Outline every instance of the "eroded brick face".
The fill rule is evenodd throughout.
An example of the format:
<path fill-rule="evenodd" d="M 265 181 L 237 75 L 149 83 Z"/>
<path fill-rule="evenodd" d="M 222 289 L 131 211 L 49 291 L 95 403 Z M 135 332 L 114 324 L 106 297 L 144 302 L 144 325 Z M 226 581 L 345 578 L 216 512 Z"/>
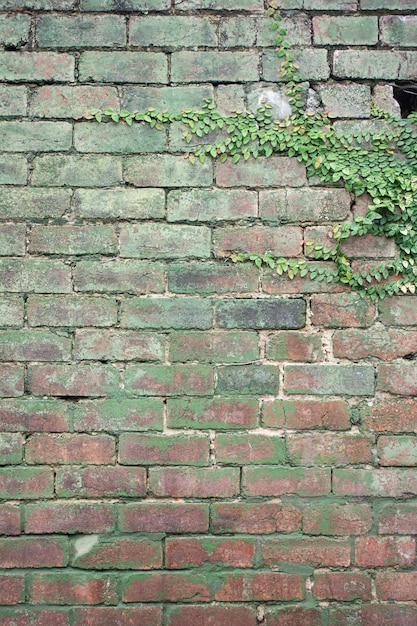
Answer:
<path fill-rule="evenodd" d="M 179 110 L 198 108 L 209 97 L 224 114 L 252 106 L 258 94 L 276 93 L 279 68 L 273 31 L 262 0 L 0 0 L 0 625 L 7 626 L 415 626 L 417 619 L 416 537 L 417 531 L 417 302 L 415 296 L 395 296 L 375 304 L 350 292 L 347 287 L 298 275 L 291 281 L 272 270 L 230 262 L 233 251 L 312 259 L 306 241 L 332 247 L 332 225 L 365 213 L 371 197 L 354 198 L 344 188 L 308 182 L 304 164 L 285 156 L 192 165 L 182 154 L 190 149 L 177 122 L 161 130 L 144 125 L 98 124 L 84 115 L 92 109 Z M 397 79 L 414 80 L 417 74 L 417 5 L 415 0 L 277 0 L 299 72 L 340 124 L 370 125 L 371 100 L 395 113 L 389 84 Z M 352 238 L 343 248 L 358 269 L 396 257 L 394 242 L 370 235 Z M 220 129 L 206 136 L 211 143 L 225 136 Z M 191 148 L 202 140 L 193 136 Z"/>

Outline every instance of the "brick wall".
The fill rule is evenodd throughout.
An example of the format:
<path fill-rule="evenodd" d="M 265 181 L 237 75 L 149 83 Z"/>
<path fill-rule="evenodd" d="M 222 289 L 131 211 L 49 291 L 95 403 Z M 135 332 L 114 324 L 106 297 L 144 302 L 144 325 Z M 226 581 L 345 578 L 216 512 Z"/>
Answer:
<path fill-rule="evenodd" d="M 340 287 L 297 277 L 292 281 L 248 265 L 232 265 L 226 256 L 234 249 L 299 257 L 308 238 L 326 242 L 329 225 L 364 210 L 364 200 L 355 203 L 345 190 L 309 183 L 299 162 L 278 156 L 256 162 L 191 164 L 181 156 L 187 147 L 176 124 L 161 132 L 138 124 L 132 128 L 79 119 L 89 108 L 144 109 L 151 106 L 176 110 L 197 106 L 211 96 L 221 111 L 246 107 L 261 85 L 270 93 L 278 76 L 273 35 L 260 0 L 0 0 L 0 184 L 0 498 L 0 625 L 5 626 L 279 626 L 413 626 L 417 623 L 415 553 L 417 526 L 416 426 L 417 422 L 417 299 L 398 296 L 375 305 Z M 388 83 L 417 75 L 417 5 L 415 0 L 278 0 L 301 75 L 344 125 L 369 123 L 371 98 L 395 111 Z M 392 245 L 369 238 L 351 243 L 356 265 L 396 255 Z"/>

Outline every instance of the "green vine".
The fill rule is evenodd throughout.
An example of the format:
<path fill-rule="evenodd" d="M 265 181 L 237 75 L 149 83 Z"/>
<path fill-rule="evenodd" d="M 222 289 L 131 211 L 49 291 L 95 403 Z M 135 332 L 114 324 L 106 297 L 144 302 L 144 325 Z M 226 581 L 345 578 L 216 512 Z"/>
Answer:
<path fill-rule="evenodd" d="M 417 114 L 413 113 L 406 119 L 398 119 L 373 105 L 372 112 L 374 118 L 379 118 L 380 123 L 363 132 L 344 133 L 337 129 L 328 114 L 304 112 L 301 80 L 285 37 L 286 32 L 281 23 L 281 16 L 270 8 L 267 13 L 273 18 L 272 27 L 276 32 L 277 55 L 281 62 L 280 71 L 292 109 L 292 114 L 284 120 L 274 120 L 269 105 L 261 106 L 256 112 L 238 111 L 226 116 L 220 114 L 210 100 L 205 101 L 200 110 L 186 109 L 176 115 L 150 108 L 145 112 L 115 111 L 111 109 L 91 111 L 87 117 L 100 121 L 107 119 L 128 124 L 141 123 L 159 129 L 174 122 L 181 122 L 185 127 L 185 139 L 190 143 L 194 137 L 203 138 L 210 133 L 220 130 L 224 136 L 213 143 L 203 143 L 186 153 L 191 162 L 213 158 L 223 162 L 230 158 L 234 162 L 279 154 L 295 158 L 306 165 L 307 177 L 318 177 L 322 183 L 343 185 L 356 198 L 365 193 L 372 199 L 365 216 L 357 216 L 351 221 L 333 226 L 332 233 L 334 247 L 326 248 L 313 242 L 306 242 L 307 254 L 313 254 L 317 261 L 330 261 L 329 268 L 302 258 L 288 259 L 267 253 L 263 255 L 234 253 L 231 257 L 234 262 L 251 262 L 259 267 L 266 265 L 291 279 L 298 274 L 318 281 L 341 282 L 363 295 L 369 295 L 372 300 L 399 293 L 415 293 L 417 284 L 417 135 L 416 128 Z M 343 245 L 351 236 L 361 236 L 368 234 L 394 239 L 399 257 L 384 262 L 368 270 L 354 271 L 351 260 L 343 250 Z"/>

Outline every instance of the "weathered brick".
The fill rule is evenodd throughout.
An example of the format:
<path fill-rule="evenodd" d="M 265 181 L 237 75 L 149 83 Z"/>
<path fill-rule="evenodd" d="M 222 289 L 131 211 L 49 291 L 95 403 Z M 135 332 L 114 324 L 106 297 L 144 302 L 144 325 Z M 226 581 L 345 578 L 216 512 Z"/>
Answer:
<path fill-rule="evenodd" d="M 389 46 L 414 47 L 417 35 L 417 16 L 397 16 L 391 15 L 389 16 L 383 16 L 380 18 L 381 38 L 382 43 Z"/>
<path fill-rule="evenodd" d="M 106 255 L 115 253 L 117 244 L 115 232 L 112 226 L 97 225 L 79 226 L 43 226 L 36 226 L 32 229 L 30 241 L 30 249 L 31 253 L 52 254 L 70 255 L 101 254 Z"/>
<path fill-rule="evenodd" d="M 334 16 L 318 16 L 313 18 L 314 43 L 317 45 L 340 45 L 341 41 L 345 45 L 359 45 L 357 46 L 373 45 L 378 42 L 378 20 L 377 16 L 360 16 L 356 17 Z"/>
<path fill-rule="evenodd" d="M 225 332 L 218 331 L 208 332 L 190 331 L 192 332 L 173 332 L 170 336 L 170 344 L 169 348 L 170 360 L 184 362 L 188 361 L 232 363 L 246 362 L 258 359 L 258 345 L 259 339 L 257 334 L 253 332 L 237 332 L 233 331 Z"/>
<path fill-rule="evenodd" d="M 112 432 L 153 430 L 160 431 L 163 427 L 163 404 L 161 399 L 152 399 L 144 398 L 131 400 L 131 399 L 109 400 L 78 402 L 74 408 L 73 416 L 74 428 L 78 431 L 101 431 Z"/>
<path fill-rule="evenodd" d="M 270 360 L 281 361 L 292 361 L 313 362 L 325 360 L 322 347 L 322 339 L 320 335 L 288 331 L 283 331 L 268 337 L 266 347 L 266 358 Z"/>
<path fill-rule="evenodd" d="M 389 364 L 381 364 L 378 369 L 378 374 L 377 389 L 396 394 L 405 395 L 415 395 L 417 392 L 417 366 L 413 363 L 391 363 Z"/>
<path fill-rule="evenodd" d="M 0 116 L 13 117 L 25 116 L 27 107 L 27 96 L 26 87 L 24 86 L 0 85 Z"/>
<path fill-rule="evenodd" d="M 124 261 L 119 261 L 112 259 L 100 261 L 81 261 L 77 263 L 74 272 L 74 284 L 77 291 L 85 292 L 118 293 L 130 293 L 136 295 L 140 293 L 160 293 L 164 291 L 164 266 L 158 262 Z"/>
<path fill-rule="evenodd" d="M 373 521 L 373 513 L 370 505 L 365 503 L 331 502 L 333 501 L 317 501 L 308 505 L 303 509 L 303 530 L 306 534 L 315 535 L 334 535 L 338 536 L 357 535 L 363 535 L 370 531 Z"/>
<path fill-rule="evenodd" d="M 373 357 L 388 361 L 400 357 L 404 357 L 417 351 L 417 333 L 414 331 L 407 331 L 392 329 L 373 330 L 368 329 L 365 331 L 350 329 L 336 332 L 333 337 L 333 345 L 334 355 L 339 358 L 347 358 L 351 360 L 356 360 L 366 358 Z"/>
<path fill-rule="evenodd" d="M 162 151 L 165 146 L 165 133 L 146 125 L 135 124 L 131 127 L 110 122 L 98 125 L 94 123 L 83 123 L 75 125 L 74 140 L 74 146 L 78 152 L 85 153 L 101 153 L 106 152 L 128 154 L 155 152 Z"/>
<path fill-rule="evenodd" d="M 246 96 L 243 84 L 227 84 L 225 85 L 218 85 L 216 89 L 216 97 L 217 109 L 222 115 L 228 116 L 232 111 L 243 110 L 246 108 L 245 100 L 246 102 Z"/>
<path fill-rule="evenodd" d="M 53 297 L 43 296 L 33 296 L 28 299 L 27 312 L 29 325 L 34 327 L 39 326 L 59 327 L 60 326 L 72 327 L 85 326 L 110 326 L 116 323 L 117 319 L 117 307 L 116 302 L 105 298 L 80 296 Z"/>
<path fill-rule="evenodd" d="M 154 334 L 139 333 L 134 331 L 121 331 L 117 329 L 113 330 L 102 331 L 93 329 L 76 331 L 75 335 L 74 350 L 74 355 L 76 359 L 85 360 L 95 360 L 118 361 L 130 360 L 151 361 L 159 361 L 163 360 L 164 354 L 164 337 L 159 337 Z"/>
<path fill-rule="evenodd" d="M 3 145 L 3 149 L 12 152 L 26 152 L 30 151 L 39 152 L 46 152 L 65 151 L 71 148 L 72 140 L 72 126 L 66 122 L 49 122 L 45 121 L 37 122 L 21 122 L 8 121 L 6 122 L 0 122 L 0 130 L 2 137 Z"/>
<path fill-rule="evenodd" d="M 311 301 L 312 321 L 314 325 L 333 328 L 342 327 L 365 327 L 373 325 L 375 314 L 375 307 L 370 301 L 352 293 L 344 294 L 313 295 Z"/>
<path fill-rule="evenodd" d="M 216 461 L 225 464 L 236 464 L 240 465 L 253 464 L 280 464 L 285 463 L 286 457 L 286 451 L 285 440 L 281 437 L 273 437 L 261 435 L 236 434 L 220 434 L 216 436 L 215 443 L 215 449 Z"/>
<path fill-rule="evenodd" d="M 0 364 L 0 397 L 18 397 L 23 395 L 24 391 L 24 368 L 20 366 L 14 365 Z"/>
<path fill-rule="evenodd" d="M 307 434 L 289 434 L 286 440 L 288 452 L 288 457 L 293 464 L 305 466 L 330 465 L 354 465 L 364 463 L 370 463 L 372 460 L 372 445 L 374 441 L 373 437 L 361 435 L 312 433 Z"/>
<path fill-rule="evenodd" d="M 43 331 L 17 330 L 19 331 L 0 331 L 0 360 L 7 361 L 57 361 L 70 359 L 71 349 L 70 340 L 64 337 L 60 337 L 51 332 Z"/>
<path fill-rule="evenodd" d="M 280 156 L 274 157 L 267 158 L 262 157 L 255 160 L 242 161 L 234 165 L 230 159 L 224 163 L 216 162 L 216 181 L 219 187 L 298 187 L 306 185 L 305 167 L 295 159 Z"/>
<path fill-rule="evenodd" d="M 45 610 L 26 610 L 22 611 L 14 607 L 13 609 L 7 610 L 0 610 L 0 614 L 2 621 L 2 626 L 47 626 L 52 623 L 56 626 L 69 626 L 69 610 L 53 610 L 49 609 Z"/>
<path fill-rule="evenodd" d="M 258 401 L 248 398 L 216 398 L 212 399 L 200 398 L 173 398 L 168 400 L 168 425 L 173 428 L 210 428 L 222 430 L 249 428 L 255 428 L 258 424 Z"/>
<path fill-rule="evenodd" d="M 352 621 L 359 626 L 390 626 L 397 623 L 403 626 L 414 626 L 417 615 L 417 611 L 415 606 L 404 604 L 405 605 L 382 603 L 378 604 L 358 605 L 353 608 L 337 608 L 331 609 L 330 616 L 329 626 L 348 626 Z"/>
<path fill-rule="evenodd" d="M 119 505 L 119 523 L 121 531 L 126 532 L 159 532 L 170 533 L 207 532 L 209 527 L 209 514 L 208 505 L 204 504 L 171 502 L 155 502 L 143 501 L 143 502 L 132 504 L 123 504 Z"/>
<path fill-rule="evenodd" d="M 2 433 L 0 436 L 0 465 L 9 465 L 21 463 L 23 458 L 23 444 L 24 442 L 20 434 Z"/>
<path fill-rule="evenodd" d="M 210 254 L 211 232 L 206 226 L 173 225 L 154 223 L 144 224 L 131 224 L 121 227 L 120 236 L 120 255 L 125 258 L 160 259 L 199 258 L 208 258 Z"/>
<path fill-rule="evenodd" d="M 71 48 L 78 49 L 88 47 L 112 48 L 123 47 L 126 43 L 126 29 L 125 22 L 122 16 L 97 15 L 91 16 L 84 15 L 80 16 L 69 16 L 43 15 L 36 21 L 36 40 L 39 48 Z"/>
<path fill-rule="evenodd" d="M 118 371 L 110 365 L 100 365 L 80 366 L 72 365 L 59 364 L 55 365 L 35 365 L 29 366 L 28 377 L 29 390 L 35 395 L 78 396 L 101 396 L 110 395 L 117 391 L 119 378 Z"/>
<path fill-rule="evenodd" d="M 22 224 L 0 224 L 0 256 L 22 256 L 25 254 L 26 244 L 26 225 Z"/>
<path fill-rule="evenodd" d="M 51 497 L 53 493 L 53 474 L 50 468 L 16 468 L 4 468 L 0 469 L 0 490 L 1 498 L 6 499 L 10 498 L 17 499 L 35 499 L 45 497 Z"/>
<path fill-rule="evenodd" d="M 121 160 L 114 156 L 93 156 L 61 155 L 51 156 L 47 155 L 35 158 L 32 180 L 33 184 L 42 187 L 86 187 L 103 185 L 104 186 L 113 186 L 122 182 L 122 167 Z"/>
<path fill-rule="evenodd" d="M 327 572 L 323 573 L 315 573 L 314 580 L 313 594 L 320 600 L 336 600 L 341 601 L 364 600 L 371 600 L 371 581 L 370 577 L 360 573 L 334 572 Z"/>
<path fill-rule="evenodd" d="M 149 473 L 149 491 L 157 496 L 179 498 L 184 497 L 207 498 L 225 498 L 235 496 L 239 494 L 239 472 L 238 468 L 210 468 L 169 467 L 165 468 L 150 468 Z"/>
<path fill-rule="evenodd" d="M 360 537 L 355 540 L 355 556 L 356 564 L 360 567 L 374 567 L 411 566 L 414 561 L 416 554 L 416 549 L 415 540 L 407 537 Z"/>
<path fill-rule="evenodd" d="M 252 191 L 243 190 L 205 189 L 196 189 L 192 190 L 177 190 L 169 192 L 167 208 L 167 221 L 176 221 L 216 222 L 226 220 L 239 220 L 257 216 L 257 194 Z"/>
<path fill-rule="evenodd" d="M 217 375 L 216 393 L 223 395 L 277 395 L 279 391 L 280 371 L 278 366 L 274 365 L 232 365 L 218 368 Z"/>
<path fill-rule="evenodd" d="M 25 602 L 25 580 L 23 575 L 0 574 L 0 591 L 1 605 L 13 605 Z"/>
<path fill-rule="evenodd" d="M 0 80 L 10 82 L 42 82 L 46 81 L 63 82 L 74 82 L 75 60 L 74 56 L 66 53 L 44 52 L 28 52 L 24 51 L 14 52 L 6 51 L 0 53 Z"/>
<path fill-rule="evenodd" d="M 134 157 L 127 157 L 125 167 L 125 181 L 139 187 L 202 187 L 211 185 L 213 177 L 213 163 L 208 159 L 204 164 L 200 164 L 196 167 L 189 161 L 179 156 L 164 154 L 149 155 Z"/>
<path fill-rule="evenodd" d="M 362 405 L 360 408 L 361 417 L 366 428 L 379 432 L 385 433 L 387 431 L 403 433 L 404 432 L 417 432 L 417 424 L 416 420 L 417 414 L 417 402 L 413 399 L 403 398 L 399 400 L 395 399 L 380 400 L 368 405 Z"/>
<path fill-rule="evenodd" d="M 90 538 L 82 537 L 74 541 L 73 546 L 75 553 L 71 560 L 72 567 L 97 570 L 110 569 L 116 570 L 133 569 L 143 570 L 160 568 L 162 565 L 162 545 L 160 541 L 153 541 L 146 538 L 124 537 L 108 538 L 100 540 L 95 536 L 91 541 Z"/>
<path fill-rule="evenodd" d="M 348 469 L 333 469 L 333 492 L 337 495 L 371 496 L 388 497 L 398 497 L 417 493 L 417 483 L 415 470 L 411 469 L 361 469 L 352 468 Z"/>
<path fill-rule="evenodd" d="M 124 9 L 127 11 L 135 11 L 146 12 L 150 10 L 155 11 L 163 11 L 170 8 L 170 0 L 124 0 Z M 119 10 L 120 6 L 117 0 L 81 0 L 81 9 L 87 11 L 106 11 Z"/>
<path fill-rule="evenodd" d="M 117 594 L 116 579 L 108 576 L 101 576 L 93 574 L 86 574 L 77 572 L 76 574 L 72 573 L 40 573 L 32 576 L 29 582 L 29 596 L 31 604 L 51 604 L 64 605 L 79 604 L 94 605 L 98 604 L 111 605 L 117 604 L 118 599 Z"/>
<path fill-rule="evenodd" d="M 50 190 L 46 189 L 24 188 L 3 188 L 0 198 L 0 217 L 11 219 L 28 219 L 34 221 L 49 218 L 61 218 L 70 207 L 71 193 L 69 190 L 60 189 Z"/>
<path fill-rule="evenodd" d="M 226 605 L 192 606 L 183 606 L 179 605 L 171 609 L 168 615 L 167 626 L 193 626 L 197 623 L 216 624 L 216 626 L 252 626 L 256 618 L 254 609 L 246 605 L 232 605 L 224 604 Z"/>
<path fill-rule="evenodd" d="M 361 0 L 361 9 L 368 10 L 383 9 L 400 10 L 415 9 L 415 5 L 413 0 Z"/>
<path fill-rule="evenodd" d="M 30 15 L 20 14 L 9 15 L 5 14 L 0 16 L 0 44 L 5 46 L 6 49 L 9 48 L 15 49 L 20 48 L 27 44 L 29 39 L 30 21 Z"/>
<path fill-rule="evenodd" d="M 255 558 L 256 547 L 256 543 L 255 539 L 249 538 L 241 538 L 237 536 L 231 538 L 227 538 L 209 537 L 195 538 L 184 537 L 182 538 L 168 538 L 166 541 L 166 567 L 169 569 L 186 569 L 194 567 L 198 567 L 206 563 L 222 565 L 224 567 L 244 568 L 253 567 Z"/>
<path fill-rule="evenodd" d="M 0 564 L 3 569 L 16 568 L 63 567 L 67 565 L 68 559 L 68 542 L 66 538 L 48 538 L 44 537 L 28 538 L 12 538 L 0 539 Z"/>
<path fill-rule="evenodd" d="M 160 329 L 200 329 L 204 330 L 209 329 L 212 325 L 212 308 L 211 303 L 208 299 L 184 298 L 134 298 L 125 302 L 122 307 L 121 318 L 121 326 L 125 328 L 132 328 L 147 329 L 151 328 Z"/>
<path fill-rule="evenodd" d="M 25 452 L 25 458 L 28 464 L 40 464 L 44 463 L 59 464 L 113 464 L 115 461 L 115 439 L 108 435 L 64 434 L 57 435 L 47 434 L 37 434 L 32 436 L 26 441 Z"/>
<path fill-rule="evenodd" d="M 370 116 L 370 108 L 371 94 L 370 87 L 366 85 L 323 84 L 319 87 L 318 92 L 326 110 L 339 118 L 366 118 Z M 366 247 L 362 238 L 361 239 L 362 248 L 366 253 Z M 378 237 L 378 242 L 382 237 Z"/>
<path fill-rule="evenodd" d="M 147 396 L 160 395 L 164 396 L 191 395 L 204 396 L 213 394 L 214 390 L 214 372 L 212 368 L 204 365 L 152 365 L 144 364 L 142 365 L 131 365 L 126 368 L 124 380 L 126 393 L 130 396 Z"/>
<path fill-rule="evenodd" d="M 280 496 L 286 494 L 296 494 L 302 496 L 315 496 L 326 495 L 330 493 L 330 470 L 319 468 L 305 468 L 283 467 L 266 466 L 262 467 L 244 467 L 242 488 L 244 493 L 249 496 Z"/>
<path fill-rule="evenodd" d="M 224 328 L 267 329 L 291 329 L 302 328 L 305 324 L 305 301 L 301 299 L 286 300 L 244 299 L 219 301 L 217 305 L 216 317 L 219 327 Z"/>
<path fill-rule="evenodd" d="M 167 435 L 122 433 L 119 438 L 119 463 L 130 465 L 180 465 L 207 466 L 209 461 L 210 441 L 207 435 Z"/>
<path fill-rule="evenodd" d="M 0 291 L 39 293 L 67 293 L 71 291 L 71 268 L 62 262 L 55 260 L 33 259 L 26 258 L 17 260 L 13 259 L 0 260 Z"/>
<path fill-rule="evenodd" d="M 358 0 L 303 0 L 303 8 L 308 10 L 325 11 L 333 10 L 338 11 L 353 11 L 358 9 Z M 282 0 L 285 2 L 292 2 L 295 0 Z"/>
<path fill-rule="evenodd" d="M 0 158 L 0 185 L 25 185 L 27 181 L 28 175 L 27 159 L 24 157 L 13 155 L 13 160 L 7 155 L 2 155 Z"/>
<path fill-rule="evenodd" d="M 374 368 L 370 366 L 328 365 L 323 365 L 289 365 L 284 368 L 284 388 L 286 392 L 291 395 L 295 394 L 338 395 L 365 395 L 373 396 L 375 386 L 374 379 Z"/>
<path fill-rule="evenodd" d="M 172 572 L 153 572 L 144 574 L 136 574 L 123 580 L 122 593 L 122 598 L 124 602 L 152 602 L 156 601 L 163 602 L 186 602 L 191 600 L 193 602 L 209 602 L 212 598 L 212 593 L 207 585 L 207 581 L 204 575 L 197 576 L 188 574 Z"/>
<path fill-rule="evenodd" d="M 72 534 L 83 533 L 109 533 L 114 529 L 115 519 L 112 505 L 103 503 L 75 501 L 75 502 L 56 501 L 43 503 L 29 504 L 25 505 L 25 532 L 35 534 L 58 533 Z"/>
<path fill-rule="evenodd" d="M 308 608 L 296 606 L 288 606 L 277 610 L 274 608 L 272 609 L 268 608 L 266 612 L 266 622 L 267 626 L 321 626 L 322 612 L 319 608 Z"/>
<path fill-rule="evenodd" d="M 397 503 L 385 506 L 381 511 L 378 521 L 378 530 L 379 534 L 396 534 L 415 535 L 417 526 L 417 503 Z"/>
<path fill-rule="evenodd" d="M 86 114 L 92 107 L 97 108 L 112 108 L 116 110 L 120 108 L 119 98 L 116 88 L 108 86 L 73 85 L 44 85 L 35 89 L 30 102 L 30 111 L 33 116 L 38 117 L 69 118 L 77 118 Z"/>
<path fill-rule="evenodd" d="M 413 296 L 401 297 L 395 297 L 395 296 L 382 301 L 378 304 L 379 314 L 379 320 L 384 324 L 388 326 L 417 326 L 417 311 L 415 305 L 415 300 Z"/>
<path fill-rule="evenodd" d="M 237 5 L 231 0 L 182 0 L 180 7 L 181 10 L 204 9 L 218 10 L 235 11 L 263 11 L 263 6 L 261 0 L 243 0 Z"/>
<path fill-rule="evenodd" d="M 5 503 L 3 503 L 0 512 L 0 534 L 9 536 L 20 535 L 21 531 L 20 514 L 20 509 L 18 506 Z"/>
<path fill-rule="evenodd" d="M 146 490 L 146 469 L 137 467 L 103 466 L 92 466 L 84 468 L 74 467 L 67 467 L 57 469 L 56 484 L 57 495 L 64 498 L 85 497 L 97 498 L 120 497 L 140 497 L 144 495 Z"/>
<path fill-rule="evenodd" d="M 133 624 L 139 624 L 142 626 L 162 626 L 162 606 L 144 606 L 129 608 L 96 607 L 86 608 L 76 608 L 72 610 L 73 620 L 74 626 L 114 626 L 115 623 L 118 626 L 130 626 Z"/>
<path fill-rule="evenodd" d="M 376 591 L 378 599 L 385 600 L 398 600 L 402 601 L 415 600 L 417 596 L 417 572 L 385 572 L 383 573 L 378 573 L 376 577 Z"/>
<path fill-rule="evenodd" d="M 299 68 L 298 73 L 302 80 L 315 80 L 313 81 L 327 80 L 330 75 L 330 69 L 327 57 L 327 50 L 308 48 L 294 50 L 293 56 L 295 62 Z M 266 50 L 263 54 L 262 65 L 263 63 L 263 78 L 267 81 L 275 82 L 281 79 L 279 71 L 280 69 L 280 63 L 275 50 Z"/>
<path fill-rule="evenodd" d="M 298 537 L 296 538 L 267 538 L 262 545 L 261 549 L 264 563 L 266 565 L 275 565 L 278 563 L 289 563 L 308 564 L 321 567 L 347 567 L 351 563 L 349 542 L 337 539 Z"/>
<path fill-rule="evenodd" d="M 81 53 L 79 68 L 79 78 L 80 82 L 139 83 L 167 83 L 168 72 L 167 59 L 166 55 L 161 53 L 119 51 L 113 52 L 106 52 L 95 51 Z"/>
<path fill-rule="evenodd" d="M 259 79 L 259 71 L 258 66 L 259 60 L 257 54 L 252 52 L 217 52 L 207 51 L 203 52 L 197 51 L 184 51 L 180 52 L 174 52 L 172 56 L 172 81 L 183 83 L 204 82 L 212 81 L 226 83 L 244 82 L 255 81 Z"/>
<path fill-rule="evenodd" d="M 130 44 L 134 46 L 156 46 L 168 50 L 175 50 L 180 48 L 199 47 L 212 47 L 217 45 L 217 38 L 216 29 L 207 18 L 203 17 L 161 16 L 150 16 L 145 18 L 141 17 L 137 18 L 133 17 L 130 22 Z"/>
<path fill-rule="evenodd" d="M 73 8 L 76 0 L 0 0 L 0 9 L 24 9 L 47 10 L 69 10 Z"/>
<path fill-rule="evenodd" d="M 302 249 L 302 232 L 300 228 L 291 226 L 287 227 L 276 227 L 254 226 L 250 228 L 246 227 L 233 227 L 228 226 L 219 228 L 214 231 L 214 251 L 217 256 L 222 257 L 224 256 L 229 257 L 231 252 L 237 251 L 249 254 L 258 254 L 263 255 L 266 251 L 277 256 L 295 256 L 299 255 Z"/>
<path fill-rule="evenodd" d="M 301 430 L 308 430 L 317 428 L 331 430 L 347 430 L 350 426 L 350 409 L 348 404 L 342 400 L 304 401 L 273 400 L 263 402 L 262 409 L 262 422 L 264 426 L 275 428 L 287 428 Z"/>
<path fill-rule="evenodd" d="M 348 79 L 353 78 L 358 79 L 362 78 L 369 79 L 379 79 L 392 80 L 397 78 L 402 60 L 399 51 L 372 50 L 337 50 L 334 52 L 333 69 L 333 73 L 336 78 L 341 78 Z"/>
<path fill-rule="evenodd" d="M 134 110 L 145 111 L 150 108 L 154 108 L 158 110 L 167 110 L 175 115 L 183 110 L 191 108 L 200 108 L 204 100 L 213 99 L 213 87 L 209 85 L 193 86 L 187 85 L 163 87 L 150 87 L 130 86 L 124 87 L 124 98 L 123 102 L 124 106 L 127 110 Z"/>
<path fill-rule="evenodd" d="M 234 574 L 225 574 L 220 577 L 221 585 L 215 592 L 215 599 L 222 602 L 263 601 L 298 600 L 303 599 L 305 594 L 304 583 L 304 579 L 298 574 L 271 572 L 256 572 L 256 573 Z"/>
<path fill-rule="evenodd" d="M 165 213 L 165 195 L 163 189 L 142 189 L 122 188 L 111 189 L 80 189 L 75 191 L 74 198 L 74 207 L 77 217 L 92 219 L 96 218 L 107 219 L 137 219 L 160 218 L 164 217 Z"/>
<path fill-rule="evenodd" d="M 281 24 L 286 30 L 285 40 L 292 46 L 298 46 L 303 45 L 307 46 L 311 44 L 311 24 L 310 19 L 302 16 L 298 17 L 295 15 L 288 18 L 283 17 Z M 260 47 L 266 47 L 271 46 L 276 47 L 276 42 L 275 40 L 276 34 L 271 27 L 271 19 L 261 17 L 256 19 L 256 30 L 254 34 L 256 45 Z M 251 37 L 247 36 L 246 40 L 239 44 L 244 46 L 253 45 L 250 43 Z M 233 29 L 233 34 L 237 37 L 237 41 L 240 41 L 239 33 Z"/>
<path fill-rule="evenodd" d="M 345 189 L 316 189 L 304 188 L 296 189 L 261 191 L 259 196 L 260 208 L 260 216 L 264 221 L 280 223 L 321 222 L 344 220 L 350 215 L 350 195 Z"/>
<path fill-rule="evenodd" d="M 284 504 L 274 501 L 264 501 L 253 503 L 244 502 L 222 503 L 213 503 L 211 506 L 211 524 L 212 532 L 217 533 L 235 533 L 268 534 L 277 532 L 281 532 L 285 533 L 300 530 L 301 526 L 301 511 L 291 504 Z"/>

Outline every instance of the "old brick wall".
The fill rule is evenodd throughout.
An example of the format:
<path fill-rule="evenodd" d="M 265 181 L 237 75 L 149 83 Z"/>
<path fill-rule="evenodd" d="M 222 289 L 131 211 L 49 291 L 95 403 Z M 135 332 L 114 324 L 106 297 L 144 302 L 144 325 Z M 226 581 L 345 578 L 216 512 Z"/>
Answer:
<path fill-rule="evenodd" d="M 365 209 L 344 190 L 307 182 L 302 165 L 282 156 L 239 164 L 191 164 L 181 156 L 187 146 L 177 125 L 161 131 L 138 125 L 131 128 L 79 119 L 87 110 L 100 107 L 143 109 L 152 106 L 174 110 L 196 106 L 211 96 L 222 111 L 245 107 L 259 81 L 274 82 L 278 77 L 273 35 L 260 0 L 0 0 L 0 185 L 0 498 L 0 625 L 5 626 L 257 626 L 415 626 L 417 622 L 415 552 L 417 525 L 416 425 L 417 421 L 417 301 L 413 296 L 397 297 L 373 304 L 340 287 L 297 278 L 293 282 L 249 265 L 233 265 L 226 257 L 234 249 L 298 256 L 306 239 L 326 240 L 329 225 Z M 346 126 L 369 120 L 371 98 L 390 107 L 388 82 L 417 76 L 417 0 L 278 0 L 302 76 Z M 396 254 L 388 243 L 368 238 L 352 245 L 357 264 Z"/>

